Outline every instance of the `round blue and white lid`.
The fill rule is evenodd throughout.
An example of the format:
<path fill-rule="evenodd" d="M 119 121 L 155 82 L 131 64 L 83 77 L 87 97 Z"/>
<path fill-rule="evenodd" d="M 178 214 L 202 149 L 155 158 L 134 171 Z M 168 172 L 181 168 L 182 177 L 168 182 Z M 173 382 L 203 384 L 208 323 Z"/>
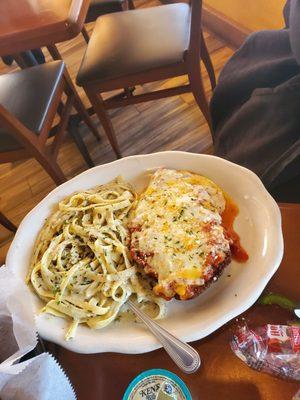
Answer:
<path fill-rule="evenodd" d="M 151 369 L 139 374 L 129 385 L 123 397 L 123 400 L 192 400 L 191 394 L 183 381 L 176 375 L 168 370 L 160 369 Z"/>

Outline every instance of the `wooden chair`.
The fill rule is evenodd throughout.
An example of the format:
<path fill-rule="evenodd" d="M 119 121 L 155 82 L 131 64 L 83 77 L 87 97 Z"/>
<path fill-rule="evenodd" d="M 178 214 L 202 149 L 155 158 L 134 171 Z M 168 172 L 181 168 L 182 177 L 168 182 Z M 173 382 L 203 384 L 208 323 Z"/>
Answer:
<path fill-rule="evenodd" d="M 85 109 L 69 77 L 62 61 L 54 61 L 49 63 L 0 76 L 0 163 L 12 162 L 30 157 L 34 157 L 58 185 L 66 180 L 66 179 L 56 160 L 63 137 L 66 130 L 71 112 L 73 106 L 97 139 L 100 138 L 97 130 Z M 89 166 L 94 166 L 92 161 L 81 137 L 76 129 L 75 122 L 73 128 L 69 130 L 78 148 Z M 53 122 L 57 112 L 61 113 L 58 125 L 52 129 Z M 61 103 L 63 94 L 67 95 L 65 103 Z M 50 136 L 54 136 L 50 144 L 48 140 Z"/>
<path fill-rule="evenodd" d="M 106 132 L 108 138 L 116 154 L 120 157 L 121 153 L 112 124 L 107 112 L 108 109 L 114 108 L 181 94 L 188 92 L 192 92 L 199 107 L 211 129 L 211 119 L 200 70 L 200 57 L 202 58 L 210 77 L 212 89 L 215 85 L 215 77 L 211 61 L 205 44 L 201 27 L 201 18 L 202 4 L 201 0 L 191 0 L 190 4 L 178 3 L 143 9 L 126 11 L 105 15 L 97 20 L 77 77 L 77 84 L 83 87 Z M 189 81 L 187 85 L 136 95 L 130 93 L 124 98 L 111 98 L 104 101 L 100 93 L 114 90 L 178 76 L 188 74 Z"/>
<path fill-rule="evenodd" d="M 91 0 L 88 12 L 85 21 L 85 23 L 93 22 L 100 16 L 107 14 L 121 11 L 129 9 L 134 9 L 134 5 L 133 0 Z M 89 35 L 85 27 L 83 27 L 82 32 L 83 36 L 87 43 L 89 42 Z"/>

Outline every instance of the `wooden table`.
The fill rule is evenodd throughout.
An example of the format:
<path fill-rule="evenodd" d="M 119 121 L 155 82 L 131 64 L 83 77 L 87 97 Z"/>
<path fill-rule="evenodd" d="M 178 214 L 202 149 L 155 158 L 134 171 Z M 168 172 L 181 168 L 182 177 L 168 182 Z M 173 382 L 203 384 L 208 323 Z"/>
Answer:
<path fill-rule="evenodd" d="M 128 355 L 111 353 L 87 355 L 73 353 L 58 346 L 48 346 L 55 350 L 55 354 L 59 361 L 70 378 L 80 400 L 120 400 L 131 380 L 142 371 L 153 368 L 165 368 L 179 375 L 187 384 L 191 392 L 193 400 L 213 400 L 217 399 L 232 400 L 291 400 L 293 396 L 300 387 L 300 383 L 287 382 L 263 373 L 252 370 L 234 355 L 230 348 L 229 343 L 236 325 L 235 321 L 231 321 L 213 334 L 202 340 L 192 344 L 198 350 L 202 360 L 202 365 L 198 372 L 192 375 L 186 375 L 180 372 L 163 350 L 157 350 L 150 353 L 138 355 Z M 283 204 L 281 207 L 285 245 L 285 252 L 283 260 L 279 269 L 267 286 L 267 290 L 277 292 L 299 300 L 300 264 L 300 205 Z M 283 324 L 294 317 L 288 312 L 276 306 L 268 306 L 254 305 L 244 315 L 249 325 L 254 327 L 268 323 L 274 323 Z"/>
<path fill-rule="evenodd" d="M 68 40 L 76 36 L 82 29 L 90 2 L 90 0 L 10 0 L 8 1 L 0 1 L 0 55 L 3 56 L 8 54 L 17 53 L 27 50 L 51 45 Z"/>

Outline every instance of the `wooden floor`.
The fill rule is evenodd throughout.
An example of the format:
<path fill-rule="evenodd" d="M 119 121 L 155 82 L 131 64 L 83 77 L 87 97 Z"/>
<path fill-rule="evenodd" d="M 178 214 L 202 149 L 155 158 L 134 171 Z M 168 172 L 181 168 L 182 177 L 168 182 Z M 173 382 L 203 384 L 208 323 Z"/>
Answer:
<path fill-rule="evenodd" d="M 112 119 L 118 138 L 122 152 L 124 156 L 168 150 L 181 150 L 199 153 L 200 152 L 212 152 L 212 143 L 210 134 L 204 118 L 194 100 L 192 94 L 184 94 L 180 96 L 126 107 L 111 112 Z M 55 187 L 54 183 L 35 160 L 31 159 L 26 161 L 0 165 L 0 210 L 17 225 L 30 210 L 48 193 Z M 67 177 L 70 178 L 86 169 L 86 165 L 71 139 L 67 135 L 59 155 L 58 161 Z M 94 120 L 100 128 L 103 140 L 99 144 L 83 124 L 80 130 L 96 165 L 115 160 L 114 155 L 95 116 Z M 58 46 L 62 54 L 72 78 L 76 76 L 86 45 L 81 35 L 76 38 Z M 206 31 L 205 36 L 217 76 L 228 59 L 232 55 L 233 51 Z M 187 78 L 184 76 L 179 78 L 159 82 L 138 88 L 136 92 L 145 92 L 147 88 L 156 89 L 187 83 Z M 6 252 L 13 236 L 0 225 L 0 263 L 4 261 Z M 136 0 L 135 4 L 139 7 L 157 5 L 159 1 Z M 206 70 L 202 68 L 205 86 L 208 98 L 211 96 L 210 85 Z M 7 67 L 1 63 L 0 73 L 12 71 L 15 67 Z M 77 88 L 85 104 L 89 104 L 80 88 Z M 89 23 L 88 30 L 92 30 L 93 26 Z"/>

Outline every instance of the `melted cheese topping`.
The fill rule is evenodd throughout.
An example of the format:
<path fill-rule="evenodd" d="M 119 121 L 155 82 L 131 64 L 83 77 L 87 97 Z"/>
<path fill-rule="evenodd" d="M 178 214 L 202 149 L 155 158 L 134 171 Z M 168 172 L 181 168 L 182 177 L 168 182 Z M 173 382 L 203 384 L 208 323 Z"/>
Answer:
<path fill-rule="evenodd" d="M 131 221 L 132 231 L 131 246 L 133 254 L 142 259 L 146 272 L 151 273 L 157 278 L 157 284 L 154 288 L 154 292 L 168 299 L 176 295 L 182 299 L 190 298 L 187 291 L 189 285 L 203 286 L 213 275 L 215 265 L 221 263 L 230 253 L 229 241 L 225 238 L 221 215 L 225 208 L 225 200 L 222 190 L 208 178 L 185 171 L 178 171 L 166 169 L 159 169 L 153 174 L 149 186 L 141 196 Z"/>

